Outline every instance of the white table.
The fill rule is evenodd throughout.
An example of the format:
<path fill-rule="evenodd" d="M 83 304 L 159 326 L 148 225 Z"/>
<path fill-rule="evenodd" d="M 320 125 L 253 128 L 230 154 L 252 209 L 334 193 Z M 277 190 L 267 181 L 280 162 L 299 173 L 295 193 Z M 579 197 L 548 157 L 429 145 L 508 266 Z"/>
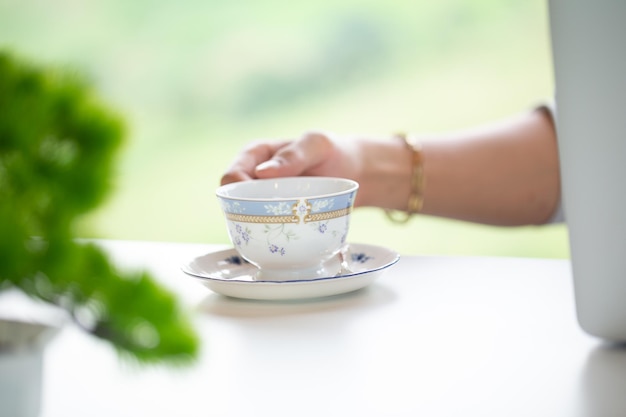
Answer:
<path fill-rule="evenodd" d="M 160 366 L 144 368 L 121 361 L 111 347 L 67 325 L 46 351 L 42 417 L 103 416 L 190 416 L 525 416 L 626 416 L 626 351 L 607 346 L 582 332 L 576 324 L 569 261 L 562 260 L 468 257 L 404 257 L 369 288 L 341 296 L 298 302 L 265 302 L 231 299 L 213 293 L 180 271 L 180 265 L 189 258 L 224 247 L 188 244 L 108 241 L 101 242 L 121 267 L 148 269 L 165 285 L 173 289 L 194 312 L 194 321 L 204 344 L 196 365 L 180 370 Z"/>

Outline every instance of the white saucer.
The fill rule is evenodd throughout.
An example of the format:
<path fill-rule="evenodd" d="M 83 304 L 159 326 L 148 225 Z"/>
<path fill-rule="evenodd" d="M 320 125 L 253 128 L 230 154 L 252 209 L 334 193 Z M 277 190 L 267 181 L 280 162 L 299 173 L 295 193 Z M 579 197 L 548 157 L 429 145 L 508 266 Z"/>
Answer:
<path fill-rule="evenodd" d="M 195 258 L 181 267 L 184 272 L 199 279 L 202 284 L 219 294 L 239 298 L 263 300 L 286 300 L 312 298 L 342 294 L 360 289 L 370 284 L 376 279 L 389 267 L 396 263 L 399 259 L 399 254 L 391 250 L 377 246 L 365 244 L 350 244 L 343 255 L 345 263 L 343 271 L 336 276 L 303 280 L 281 281 L 256 281 L 257 268 L 240 257 L 234 248 L 206 254 Z"/>

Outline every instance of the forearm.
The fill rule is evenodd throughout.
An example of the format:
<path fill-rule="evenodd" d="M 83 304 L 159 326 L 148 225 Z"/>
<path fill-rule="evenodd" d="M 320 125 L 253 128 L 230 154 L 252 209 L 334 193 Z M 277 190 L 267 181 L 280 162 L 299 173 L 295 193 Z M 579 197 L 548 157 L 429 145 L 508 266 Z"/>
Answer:
<path fill-rule="evenodd" d="M 423 213 L 482 223 L 504 225 L 542 224 L 548 220 L 557 206 L 560 196 L 560 184 L 557 145 L 553 123 L 548 113 L 540 109 L 492 126 L 473 131 L 454 134 L 436 141 L 424 142 L 425 173 L 427 184 L 424 194 Z"/>
<path fill-rule="evenodd" d="M 432 215 L 495 225 L 517 225 L 545 223 L 553 213 L 559 199 L 559 173 L 556 138 L 551 118 L 546 112 L 537 110 L 498 124 L 475 130 L 455 133 L 439 138 L 422 139 L 425 183 L 423 213 Z M 410 192 L 411 153 L 401 141 L 363 141 L 361 148 L 363 165 L 359 171 L 361 175 L 357 179 L 361 184 L 359 205 L 405 210 Z"/>

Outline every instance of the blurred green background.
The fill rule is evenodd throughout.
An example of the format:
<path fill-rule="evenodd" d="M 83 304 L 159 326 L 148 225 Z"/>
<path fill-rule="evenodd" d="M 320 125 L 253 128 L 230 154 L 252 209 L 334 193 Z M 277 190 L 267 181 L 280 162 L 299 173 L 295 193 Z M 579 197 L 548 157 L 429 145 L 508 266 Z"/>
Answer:
<path fill-rule="evenodd" d="M 80 222 L 78 234 L 86 237 L 220 243 L 229 243 L 214 193 L 222 173 L 237 151 L 254 138 L 293 138 L 306 129 L 317 128 L 343 133 L 386 135 L 394 131 L 433 132 L 470 127 L 522 111 L 551 96 L 553 89 L 546 1 L 542 0 L 311 0 L 295 3 L 273 0 L 187 1 L 143 0 L 0 0 L 0 46 L 40 63 L 67 66 L 87 75 L 103 98 L 126 118 L 129 138 L 119 161 L 115 190 L 105 206 Z M 406 254 L 475 255 L 569 257 L 565 226 L 496 228 L 418 215 L 405 226 L 392 225 L 378 209 L 360 209 L 354 213 L 350 241 L 388 246 Z"/>

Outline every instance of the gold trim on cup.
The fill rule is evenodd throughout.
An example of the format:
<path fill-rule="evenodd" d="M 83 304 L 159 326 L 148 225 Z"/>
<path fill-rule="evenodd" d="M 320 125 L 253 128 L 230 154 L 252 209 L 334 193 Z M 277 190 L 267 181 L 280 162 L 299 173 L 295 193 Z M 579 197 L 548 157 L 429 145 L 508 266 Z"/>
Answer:
<path fill-rule="evenodd" d="M 352 210 L 352 206 L 347 208 L 327 212 L 312 214 L 308 214 L 304 216 L 304 223 L 319 221 L 323 221 L 332 219 L 344 216 L 350 214 Z"/>
<path fill-rule="evenodd" d="M 231 221 L 245 223 L 268 224 L 281 224 L 285 223 L 292 224 L 296 224 L 300 222 L 301 218 L 296 215 L 298 204 L 295 204 L 293 208 L 294 215 L 249 215 L 237 213 L 225 213 L 226 218 Z M 311 214 L 311 205 L 306 199 L 304 203 L 307 209 L 302 217 L 302 221 L 306 223 L 329 220 L 345 216 L 351 213 L 354 207 L 349 207 L 331 211 Z"/>

